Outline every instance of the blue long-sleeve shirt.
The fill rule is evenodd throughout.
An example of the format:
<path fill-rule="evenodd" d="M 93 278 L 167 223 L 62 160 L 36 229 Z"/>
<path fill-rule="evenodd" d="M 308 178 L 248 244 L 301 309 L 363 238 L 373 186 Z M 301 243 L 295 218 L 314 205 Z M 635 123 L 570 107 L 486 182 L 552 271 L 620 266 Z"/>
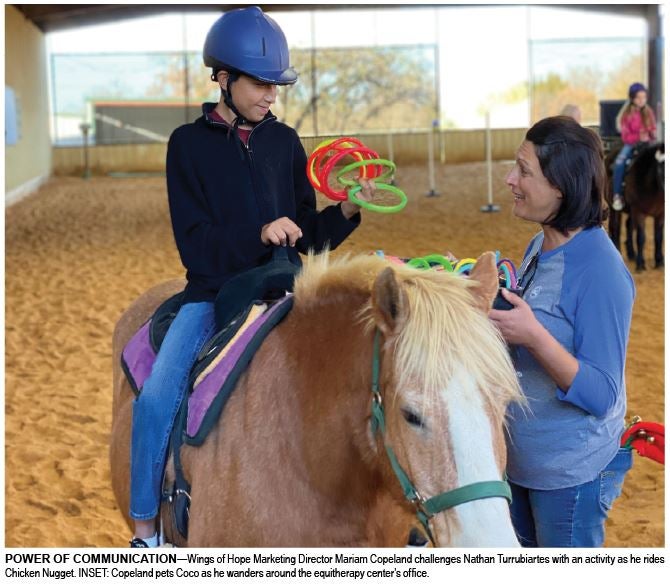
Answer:
<path fill-rule="evenodd" d="M 635 291 L 634 282 L 620 255 L 602 228 L 591 228 L 578 233 L 564 245 L 539 255 L 535 274 L 524 296 L 538 320 L 579 362 L 578 373 L 566 393 L 561 390 L 525 347 L 512 347 L 513 359 L 529 406 L 525 411 L 517 405 L 511 406 L 508 433 L 508 475 L 511 481 L 525 487 L 544 490 L 569 487 L 593 480 L 617 453 L 626 410 L 625 361 Z"/>
<path fill-rule="evenodd" d="M 307 157 L 295 130 L 280 122 L 270 113 L 253 129 L 245 146 L 233 135 L 229 135 L 230 127 L 207 116 L 216 104 L 203 104 L 204 115 L 192 123 L 181 126 L 174 131 L 169 140 L 166 165 L 168 196 L 173 232 L 181 260 L 186 269 L 187 286 L 184 302 L 213 301 L 220 287 L 230 278 L 241 271 L 264 264 L 272 256 L 272 246 L 263 245 L 260 235 L 263 225 L 284 216 L 294 221 L 304 233 L 293 248 L 286 248 L 295 263 L 300 263 L 298 252 L 305 253 L 311 248 L 318 252 L 327 247 L 334 249 L 360 224 L 360 212 L 348 220 L 344 216 L 339 205 L 331 205 L 317 212 L 315 193 L 306 176 Z"/>

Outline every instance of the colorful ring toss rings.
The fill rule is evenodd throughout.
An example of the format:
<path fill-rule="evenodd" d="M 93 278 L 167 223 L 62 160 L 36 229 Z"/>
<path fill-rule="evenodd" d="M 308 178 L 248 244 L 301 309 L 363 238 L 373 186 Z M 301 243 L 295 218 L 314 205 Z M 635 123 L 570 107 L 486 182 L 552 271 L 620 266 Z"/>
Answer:
<path fill-rule="evenodd" d="M 469 275 L 476 262 L 475 258 L 466 258 L 459 260 L 452 260 L 440 254 L 432 254 L 421 257 L 407 258 L 400 258 L 386 254 L 382 250 L 378 250 L 374 253 L 379 256 L 400 264 L 405 264 L 410 267 L 423 270 L 434 269 L 440 271 L 452 272 L 461 275 Z M 496 252 L 496 265 L 498 272 L 499 285 L 510 290 L 515 290 L 518 285 L 518 277 L 516 268 L 513 262 L 506 258 L 500 258 L 499 252 Z"/>
<path fill-rule="evenodd" d="M 364 146 L 357 138 L 348 137 L 335 139 L 329 139 L 320 143 L 309 157 L 307 163 L 307 176 L 312 186 L 329 198 L 335 201 L 343 201 L 348 200 L 366 209 L 382 213 L 394 213 L 403 209 L 408 201 L 404 192 L 383 180 L 392 176 L 396 168 L 395 163 L 380 158 L 377 152 Z M 356 195 L 363 189 L 357 181 L 347 177 L 347 174 L 358 169 L 358 178 L 373 179 L 377 189 L 389 192 L 398 197 L 399 201 L 396 205 L 377 205 L 361 199 Z M 338 183 L 347 188 L 340 190 L 333 189 L 328 183 L 328 178 L 339 161 L 347 157 L 354 157 L 354 162 L 346 165 L 337 172 L 336 176 Z"/>

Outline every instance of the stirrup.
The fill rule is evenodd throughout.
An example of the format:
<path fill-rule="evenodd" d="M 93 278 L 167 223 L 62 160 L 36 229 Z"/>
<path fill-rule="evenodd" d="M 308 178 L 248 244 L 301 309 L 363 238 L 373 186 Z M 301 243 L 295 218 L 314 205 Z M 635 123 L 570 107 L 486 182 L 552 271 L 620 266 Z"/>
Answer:
<path fill-rule="evenodd" d="M 620 195 L 616 195 L 613 197 L 612 208 L 616 211 L 621 211 L 624 209 L 625 203 L 624 198 Z"/>

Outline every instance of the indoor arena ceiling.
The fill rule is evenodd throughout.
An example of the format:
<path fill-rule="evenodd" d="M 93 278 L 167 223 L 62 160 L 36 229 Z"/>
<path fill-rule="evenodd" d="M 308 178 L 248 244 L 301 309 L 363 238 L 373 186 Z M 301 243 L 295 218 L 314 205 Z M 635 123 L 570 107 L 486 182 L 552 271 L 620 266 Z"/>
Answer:
<path fill-rule="evenodd" d="M 83 26 L 99 24 L 121 19 L 172 12 L 198 12 L 218 10 L 222 11 L 249 5 L 247 4 L 200 4 L 178 5 L 143 4 L 89 5 L 79 4 L 67 5 L 49 4 L 45 5 L 30 4 L 28 5 L 14 5 L 43 32 L 53 32 Z M 581 9 L 639 16 L 651 19 L 658 14 L 658 4 L 620 4 L 618 5 L 568 5 L 572 9 Z M 258 4 L 265 11 L 344 9 L 400 8 L 404 5 L 336 4 L 274 4 L 268 5 Z M 421 4 L 408 4 L 414 8 Z M 561 7 L 566 5 L 555 5 Z"/>

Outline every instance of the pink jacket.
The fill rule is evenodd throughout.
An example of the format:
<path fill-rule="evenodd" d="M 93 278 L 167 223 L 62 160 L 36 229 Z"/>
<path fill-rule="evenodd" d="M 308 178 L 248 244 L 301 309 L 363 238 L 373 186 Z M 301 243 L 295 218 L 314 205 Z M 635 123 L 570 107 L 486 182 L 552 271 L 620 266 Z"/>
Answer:
<path fill-rule="evenodd" d="M 652 109 L 648 108 L 650 119 L 650 127 L 645 128 L 640 110 L 633 110 L 627 115 L 622 117 L 621 122 L 621 135 L 622 139 L 625 144 L 634 144 L 641 141 L 647 141 L 654 140 L 656 136 L 656 122 Z M 642 139 L 640 134 L 645 130 L 649 136 Z"/>

